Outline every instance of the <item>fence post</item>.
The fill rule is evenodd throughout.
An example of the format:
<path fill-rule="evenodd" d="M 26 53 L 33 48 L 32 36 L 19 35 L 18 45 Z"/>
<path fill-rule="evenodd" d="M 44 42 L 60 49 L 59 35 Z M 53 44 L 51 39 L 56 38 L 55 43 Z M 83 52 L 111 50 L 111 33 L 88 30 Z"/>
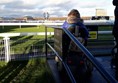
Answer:
<path fill-rule="evenodd" d="M 45 26 L 45 50 L 46 60 L 47 58 L 47 26 Z"/>
<path fill-rule="evenodd" d="M 10 46 L 9 42 L 10 38 L 9 37 L 5 37 L 3 38 L 4 42 L 5 54 L 5 61 L 8 62 L 10 61 Z"/>

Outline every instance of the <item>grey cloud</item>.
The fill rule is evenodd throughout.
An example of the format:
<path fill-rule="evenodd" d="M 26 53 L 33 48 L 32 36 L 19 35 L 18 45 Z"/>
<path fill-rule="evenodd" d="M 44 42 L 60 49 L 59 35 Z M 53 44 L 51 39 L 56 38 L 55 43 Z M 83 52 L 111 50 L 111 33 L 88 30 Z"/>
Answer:
<path fill-rule="evenodd" d="M 54 8 L 50 11 L 54 12 L 49 14 L 54 15 L 60 16 L 67 15 L 68 11 L 72 9 L 74 6 L 72 2 L 73 1 L 65 1 L 64 3 L 64 1 L 61 3 L 55 4 L 57 3 L 45 5 L 42 7 L 42 11 L 44 7 L 45 9 L 46 7 L 49 8 Z"/>
<path fill-rule="evenodd" d="M 15 9 L 32 9 L 33 6 L 31 5 L 32 6 L 24 4 L 23 2 L 19 0 L 19 1 L 10 2 L 5 4 L 4 4 L 6 9 L 12 9 L 10 10 Z"/>
<path fill-rule="evenodd" d="M 47 9 L 48 10 L 49 8 L 49 12 L 50 16 L 56 16 L 54 15 L 61 16 L 66 16 L 69 11 L 74 8 L 80 9 L 84 9 L 82 10 L 89 8 L 87 9 L 92 8 L 100 7 L 104 6 L 103 2 L 104 3 L 106 4 L 104 5 L 109 5 L 110 3 L 110 1 L 106 2 L 106 0 L 101 0 L 97 2 L 98 1 L 92 1 L 94 2 L 89 1 L 85 3 L 81 2 L 83 1 L 77 2 L 75 2 L 78 1 L 79 0 L 77 0 L 74 2 L 75 1 L 69 0 L 62 0 L 62 2 L 58 3 L 55 2 L 55 3 L 52 2 L 48 3 L 48 0 L 34 0 L 37 1 L 32 4 L 29 4 L 22 0 L 10 0 L 12 1 L 8 1 L 3 3 L 0 2 L 0 17 L 2 16 L 17 15 L 22 16 L 26 15 L 30 15 L 36 17 L 36 16 L 38 17 L 42 17 L 45 10 Z M 53 0 L 49 0 L 51 1 Z"/>
<path fill-rule="evenodd" d="M 101 0 L 103 1 L 98 1 L 88 2 L 90 1 L 83 3 L 79 3 L 80 7 L 83 8 L 90 8 L 103 7 L 108 6 L 110 1 L 105 2 L 107 1 L 105 0 Z"/>
<path fill-rule="evenodd" d="M 0 12 L 0 17 L 3 16 L 17 15 L 22 16 L 27 15 L 31 15 L 32 16 L 33 15 L 34 16 L 39 14 L 39 16 L 40 14 L 38 13 L 41 11 L 39 10 L 40 11 L 36 10 L 36 6 L 35 8 L 36 5 L 29 5 L 25 4 L 21 1 L 20 0 L 18 1 L 11 2 L 5 3 L 0 3 L 0 7 L 1 7 L 0 10 L 1 14 Z M 4 7 L 1 6 L 3 6 L 4 4 Z"/>

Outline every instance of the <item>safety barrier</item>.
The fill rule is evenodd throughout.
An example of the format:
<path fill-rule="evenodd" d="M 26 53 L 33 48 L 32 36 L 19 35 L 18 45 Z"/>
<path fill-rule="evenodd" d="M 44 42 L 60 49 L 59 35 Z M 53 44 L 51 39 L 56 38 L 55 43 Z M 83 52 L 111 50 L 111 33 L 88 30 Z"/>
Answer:
<path fill-rule="evenodd" d="M 44 44 L 44 39 L 41 40 L 37 39 L 22 39 L 20 41 L 20 38 L 23 38 L 21 37 L 20 36 L 19 40 L 13 40 L 9 38 L 10 39 L 6 38 L 8 39 L 1 39 L 0 42 L 0 61 L 4 61 L 7 62 L 11 61 L 24 60 L 28 60 L 34 58 L 41 57 L 45 57 L 45 54 L 43 50 Z M 38 45 L 36 44 L 39 43 Z M 27 45 L 26 43 L 27 41 Z"/>
<path fill-rule="evenodd" d="M 117 81 L 105 70 L 102 66 L 94 57 L 81 43 L 70 33 L 67 29 L 63 28 L 64 32 L 72 39 L 70 40 L 74 40 L 73 41 L 82 51 L 91 62 L 96 68 L 100 73 L 108 82 L 113 83 L 117 83 Z M 47 41 L 47 34 L 46 37 L 46 45 L 47 43 L 46 47 L 46 49 L 48 45 L 52 50 L 53 50 L 56 55 L 60 60 L 63 64 L 65 68 L 66 69 L 69 76 L 72 82 L 73 83 L 75 83 L 75 81 L 72 74 L 71 73 L 69 68 L 66 63 L 64 63 L 62 59 L 56 51 Z M 47 33 L 47 29 L 46 27 L 46 31 Z M 46 52 L 47 54 L 47 51 Z"/>
<path fill-rule="evenodd" d="M 81 43 L 72 35 L 70 31 L 65 28 L 63 28 L 64 31 L 71 39 L 78 47 L 78 48 L 82 49 L 81 50 L 85 55 L 91 62 L 96 68 L 100 73 L 108 82 L 113 83 L 117 83 L 117 80 L 116 82 L 115 78 L 112 77 L 103 67 L 94 57 Z"/>
<path fill-rule="evenodd" d="M 76 83 L 76 81 L 69 67 L 68 66 L 63 60 L 52 46 L 48 43 L 47 38 L 47 27 L 45 27 L 45 33 L 46 31 L 45 35 L 46 33 L 45 38 L 45 42 L 46 46 L 45 44 L 46 48 L 45 46 L 46 52 L 46 57 L 48 57 L 47 54 L 48 56 L 47 51 L 47 46 L 52 50 L 62 63 L 70 79 L 72 83 Z"/>
<path fill-rule="evenodd" d="M 90 61 L 100 73 L 106 80 L 108 82 L 113 83 L 117 83 L 116 79 L 107 72 L 103 67 L 95 58 L 90 52 L 90 51 L 86 49 L 88 48 L 86 48 L 72 35 L 70 31 L 65 28 L 63 28 L 63 30 L 69 37 L 77 46 L 77 47 L 81 49 L 81 50 L 85 55 L 88 59 L 89 61 L 90 59 Z M 67 64 L 63 62 L 62 58 L 61 58 L 54 48 L 47 42 L 47 34 L 46 36 L 46 56 L 47 54 L 47 46 L 49 46 L 53 51 L 59 59 L 63 64 L 70 78 L 72 83 L 75 83 L 76 82 L 74 78 L 73 79 L 73 74 L 71 73 L 69 68 Z M 47 27 L 45 31 L 47 32 Z"/>

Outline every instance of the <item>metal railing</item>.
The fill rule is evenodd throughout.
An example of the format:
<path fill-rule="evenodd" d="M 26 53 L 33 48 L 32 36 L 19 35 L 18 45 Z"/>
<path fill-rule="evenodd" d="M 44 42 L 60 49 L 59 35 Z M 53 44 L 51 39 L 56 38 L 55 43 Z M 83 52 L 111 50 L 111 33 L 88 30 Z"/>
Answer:
<path fill-rule="evenodd" d="M 65 28 L 63 28 L 64 31 L 70 38 L 78 47 L 78 48 L 82 49 L 81 50 L 90 61 L 96 68 L 100 73 L 108 82 L 113 83 L 117 83 L 116 79 L 111 76 L 103 67 L 94 57 L 81 43 L 72 35 L 70 31 Z"/>
<path fill-rule="evenodd" d="M 68 66 L 59 55 L 57 51 L 56 53 L 56 50 L 48 43 L 47 38 L 47 27 L 45 27 L 45 33 L 46 31 L 45 35 L 46 33 L 45 38 L 45 43 L 46 53 L 46 57 L 48 57 L 47 54 L 48 56 L 47 51 L 47 46 L 52 50 L 62 63 L 70 79 L 72 83 L 76 83 L 76 81 L 69 67 Z"/>
<path fill-rule="evenodd" d="M 106 80 L 108 82 L 113 83 L 117 83 L 117 80 L 107 72 L 104 68 L 95 58 L 90 52 L 90 51 L 86 49 L 88 48 L 86 48 L 72 35 L 70 31 L 65 28 L 63 28 L 63 30 L 69 37 L 77 46 L 77 47 L 81 49 L 81 50 L 85 55 L 88 59 L 89 61 L 90 59 L 90 61 L 100 73 Z M 63 64 L 66 69 L 66 71 L 67 71 L 70 78 L 72 82 L 73 83 L 75 83 L 76 82 L 73 76 L 73 75 L 70 70 L 67 64 L 63 62 L 62 58 L 61 58 L 54 48 L 47 42 L 47 35 L 46 38 L 46 49 L 48 45 L 52 50 L 53 50 L 56 55 L 60 60 Z M 46 33 L 47 31 L 47 26 L 46 28 Z M 47 51 L 46 54 L 47 56 Z"/>
<path fill-rule="evenodd" d="M 48 43 L 47 44 L 53 51 L 62 63 L 64 67 L 65 68 L 68 75 L 72 83 L 76 83 L 76 81 L 69 67 L 68 66 L 62 59 L 53 47 Z"/>

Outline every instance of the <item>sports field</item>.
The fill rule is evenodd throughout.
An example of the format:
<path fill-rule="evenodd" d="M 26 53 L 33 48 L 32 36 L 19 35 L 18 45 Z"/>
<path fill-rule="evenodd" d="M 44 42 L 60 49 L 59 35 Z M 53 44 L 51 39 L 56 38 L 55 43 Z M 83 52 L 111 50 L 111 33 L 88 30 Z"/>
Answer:
<path fill-rule="evenodd" d="M 12 33 L 21 32 L 45 32 L 45 26 L 22 26 L 20 29 L 20 26 L 0 26 L 0 33 L 9 33 L 14 32 Z M 53 29 L 51 28 L 49 28 L 48 31 L 53 31 Z"/>
<path fill-rule="evenodd" d="M 17 61 L 10 61 L 9 63 L 3 62 L 5 61 L 0 61 L 0 82 L 3 83 L 54 83 L 54 80 L 48 65 L 46 61 L 46 58 L 33 58 L 29 60 Z M 32 45 L 37 46 L 39 46 L 42 50 L 43 52 L 44 46 L 44 40 L 45 36 L 19 36 L 15 37 L 11 37 L 10 39 L 12 42 L 11 41 L 11 46 L 12 50 L 14 50 L 16 54 L 21 54 L 25 52 L 29 52 Z M 20 33 L 25 32 L 45 32 L 45 27 L 43 26 L 26 26 L 19 28 L 19 26 L 0 26 L 0 33 L 17 33 L 22 32 Z M 52 31 L 54 30 L 50 28 L 49 30 L 48 28 L 48 31 Z M 21 42 L 22 41 L 24 42 Z M 43 44 L 40 44 L 41 43 Z"/>

